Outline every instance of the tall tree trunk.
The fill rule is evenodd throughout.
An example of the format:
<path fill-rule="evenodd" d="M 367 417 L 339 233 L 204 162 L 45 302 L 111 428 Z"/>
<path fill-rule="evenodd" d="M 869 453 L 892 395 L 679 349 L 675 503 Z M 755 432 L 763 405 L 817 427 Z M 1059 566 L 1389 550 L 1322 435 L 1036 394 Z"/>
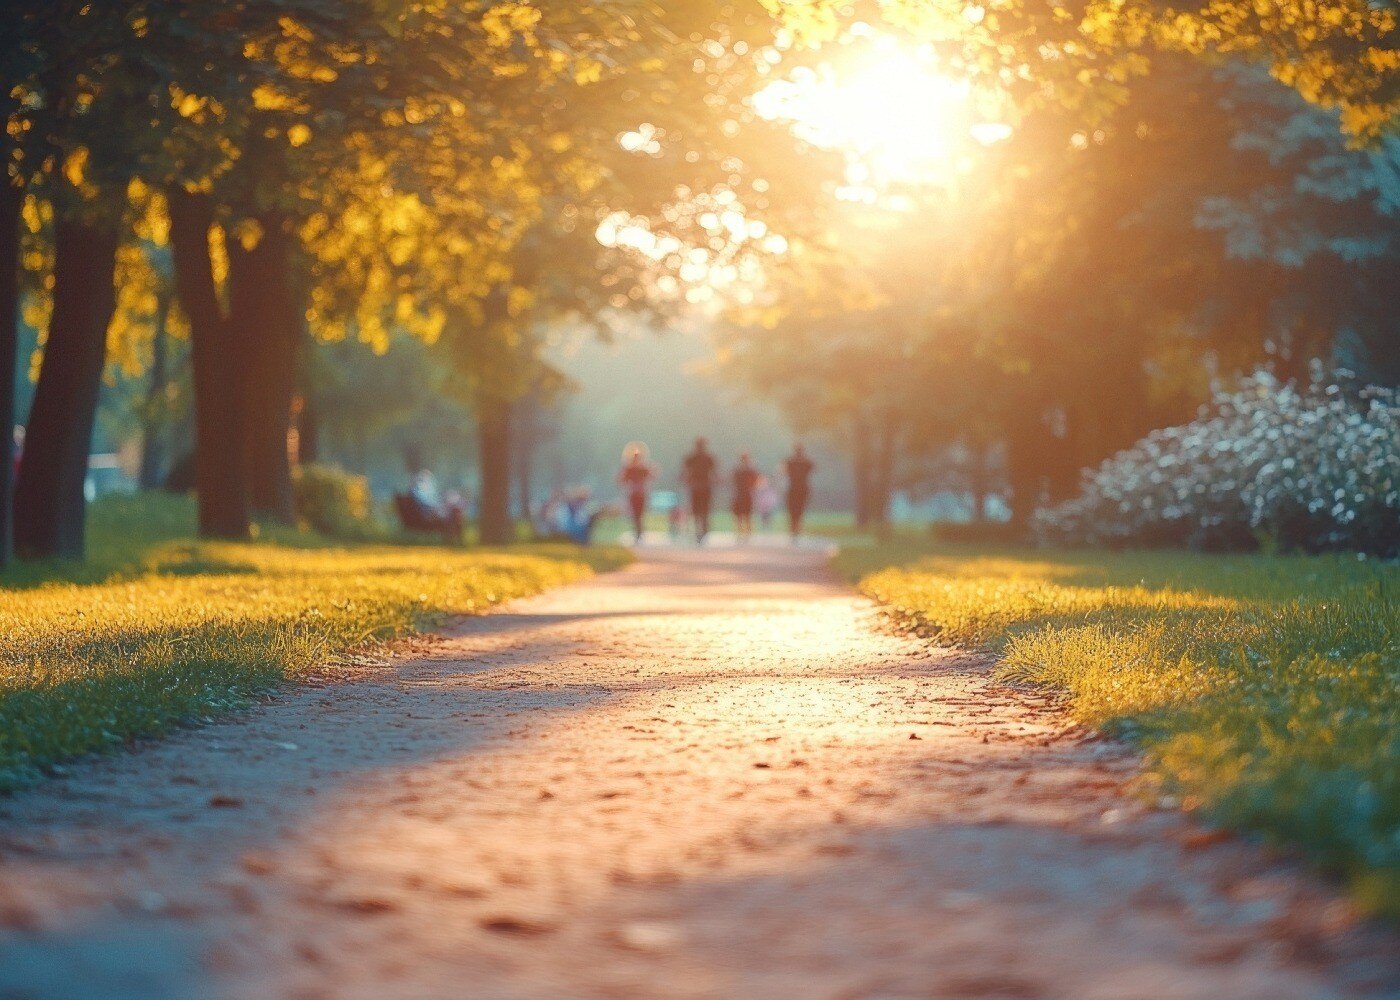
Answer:
<path fill-rule="evenodd" d="M 311 363 L 313 356 L 314 345 L 304 324 L 299 324 L 301 332 L 296 380 L 296 391 L 293 403 L 293 416 L 295 428 L 295 463 L 300 466 L 318 463 L 320 455 L 320 429 L 319 408 L 316 404 Z"/>
<path fill-rule="evenodd" d="M 968 484 L 973 506 L 972 521 L 979 524 L 987 520 L 987 500 L 989 492 L 989 451 L 985 446 L 971 445 L 969 451 Z"/>
<path fill-rule="evenodd" d="M 18 306 L 19 222 L 23 201 L 23 190 L 11 184 L 0 174 L 0 570 L 10 562 L 13 550 L 14 474 L 15 455 L 14 442 L 16 380 L 18 376 Z"/>
<path fill-rule="evenodd" d="M 53 312 L 26 434 L 25 449 L 16 490 L 15 541 L 17 552 L 26 557 L 60 556 L 80 559 L 84 552 L 85 482 L 106 351 L 106 334 L 115 306 L 115 260 L 118 241 L 116 233 L 74 221 L 59 221 L 55 228 Z"/>
<path fill-rule="evenodd" d="M 499 545 L 514 542 L 514 527 L 510 510 L 511 461 L 510 432 L 510 405 L 508 401 L 482 392 L 477 409 L 481 489 L 479 501 L 479 533 L 482 544 Z"/>
<path fill-rule="evenodd" d="M 296 419 L 297 465 L 313 464 L 319 461 L 319 424 L 317 408 L 309 392 L 299 396 L 295 407 Z"/>
<path fill-rule="evenodd" d="M 871 512 L 869 507 L 871 470 L 871 451 L 868 430 L 864 420 L 858 416 L 853 420 L 853 478 L 856 528 L 866 529 L 871 523 Z"/>
<path fill-rule="evenodd" d="M 240 390 L 237 361 L 230 329 L 219 300 L 210 257 L 209 233 L 213 220 L 213 206 L 207 196 L 173 188 L 168 192 L 172 254 L 177 292 L 183 310 L 191 325 L 191 358 L 195 427 L 195 475 L 201 536 L 228 539 L 248 539 L 251 533 L 242 452 Z"/>
<path fill-rule="evenodd" d="M 1038 419 L 1033 410 L 1017 417 L 1013 426 L 1008 429 L 1006 445 L 1006 477 L 1009 488 L 1012 523 L 1020 532 L 1028 530 L 1042 491 L 1042 453 L 1045 447 L 1045 437 Z"/>
<path fill-rule="evenodd" d="M 889 533 L 889 518 L 894 476 L 898 433 L 893 415 L 885 415 L 879 420 L 870 480 L 871 494 L 868 503 L 869 514 L 880 538 L 885 539 Z"/>
<path fill-rule="evenodd" d="M 283 524 L 295 524 L 295 506 L 290 467 L 289 444 L 302 312 L 297 302 L 291 270 L 293 238 L 286 218 L 268 214 L 258 219 L 264 234 L 251 251 L 234 242 L 229 248 L 230 323 L 241 347 L 242 395 L 244 402 L 243 442 L 250 504 L 255 512 Z"/>
<path fill-rule="evenodd" d="M 142 437 L 142 451 L 138 482 L 142 489 L 154 489 L 159 486 L 165 461 L 166 408 L 169 381 L 167 316 L 169 308 L 169 299 L 164 293 L 158 297 L 152 344 L 152 359 L 143 416 Z"/>
<path fill-rule="evenodd" d="M 515 468 L 518 491 L 518 509 L 521 517 L 527 520 L 533 520 L 533 474 L 535 461 L 536 427 L 536 413 L 533 401 L 527 397 L 518 411 L 516 426 Z"/>

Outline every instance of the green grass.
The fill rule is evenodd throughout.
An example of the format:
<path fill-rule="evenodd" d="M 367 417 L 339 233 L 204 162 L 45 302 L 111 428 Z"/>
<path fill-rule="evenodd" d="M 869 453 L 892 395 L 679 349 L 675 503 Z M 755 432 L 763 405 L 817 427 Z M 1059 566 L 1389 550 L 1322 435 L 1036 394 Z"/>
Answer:
<path fill-rule="evenodd" d="M 1077 719 L 1136 739 L 1144 748 L 1163 792 L 1220 824 L 1258 832 L 1273 841 L 1293 845 L 1345 879 L 1361 904 L 1400 917 L 1400 566 L 1340 557 L 1215 557 L 1173 553 L 1104 553 L 975 548 L 907 541 L 887 546 L 847 547 L 837 565 L 905 626 L 942 643 L 988 648 L 1000 654 L 1002 676 L 1059 688 Z"/>
<path fill-rule="evenodd" d="M 0 789 L 32 782 L 47 765 L 87 752 L 101 750 L 248 704 L 251 696 L 353 649 L 424 627 L 447 613 L 469 613 L 621 564 L 629 557 L 619 549 L 527 544 L 502 551 L 418 545 L 339 545 L 313 535 L 273 530 L 251 543 L 202 542 L 192 538 L 194 507 L 184 498 L 148 495 L 105 500 L 93 506 L 87 562 L 20 565 L 0 579 Z"/>

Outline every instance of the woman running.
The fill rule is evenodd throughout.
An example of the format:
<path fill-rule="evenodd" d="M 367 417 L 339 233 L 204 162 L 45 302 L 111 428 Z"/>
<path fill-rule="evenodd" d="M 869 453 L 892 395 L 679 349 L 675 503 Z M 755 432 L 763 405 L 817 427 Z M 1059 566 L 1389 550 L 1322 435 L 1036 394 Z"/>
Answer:
<path fill-rule="evenodd" d="M 791 534 L 794 541 L 800 536 L 803 517 L 810 499 L 810 479 L 814 466 L 801 444 L 795 444 L 792 455 L 783 463 L 788 481 L 787 502 Z"/>
<path fill-rule="evenodd" d="M 733 473 L 733 501 L 732 508 L 736 521 L 736 530 L 739 541 L 747 541 L 752 533 L 752 516 L 754 508 L 755 489 L 760 475 L 753 465 L 748 453 L 742 453 Z"/>
<path fill-rule="evenodd" d="M 618 476 L 618 481 L 625 491 L 628 508 L 632 519 L 635 541 L 640 543 L 642 539 L 649 485 L 655 473 L 653 467 L 646 461 L 645 446 L 640 444 L 631 444 L 624 450 L 624 461 Z"/>
<path fill-rule="evenodd" d="M 694 523 L 697 544 L 703 545 L 709 532 L 709 521 L 713 488 L 716 477 L 717 462 L 709 450 L 706 438 L 696 438 L 695 449 L 683 458 L 681 480 L 687 489 L 690 513 Z"/>

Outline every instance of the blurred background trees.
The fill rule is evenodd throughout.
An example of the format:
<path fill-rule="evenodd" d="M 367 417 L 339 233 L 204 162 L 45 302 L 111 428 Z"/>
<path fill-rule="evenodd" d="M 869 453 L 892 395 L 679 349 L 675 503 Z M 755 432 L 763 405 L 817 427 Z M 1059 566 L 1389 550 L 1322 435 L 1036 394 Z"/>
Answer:
<path fill-rule="evenodd" d="M 13 3 L 0 51 L 6 172 L 0 229 L 0 426 L 24 425 L 22 461 L 0 434 L 0 556 L 80 556 L 93 446 L 136 453 L 135 479 L 196 490 L 204 535 L 244 539 L 257 519 L 294 522 L 293 464 L 328 460 L 371 475 L 381 487 L 435 462 L 477 497 L 482 538 L 509 541 L 543 440 L 570 438 L 558 341 L 643 325 L 715 328 L 720 374 L 778 405 L 798 432 L 822 435 L 848 456 L 859 519 L 882 523 L 896 489 L 955 483 L 973 518 L 1009 513 L 1023 524 L 1037 505 L 1070 496 L 1081 472 L 1154 428 L 1188 419 L 1216 381 L 1267 362 L 1286 380 L 1319 359 L 1381 384 L 1400 379 L 1393 292 L 1400 185 L 1394 8 L 1347 0 L 1259 9 L 1229 0 L 1165 14 L 1153 4 L 808 3 L 513 0 L 483 4 L 307 0 L 96 3 Z M 830 134 L 834 113 L 858 124 L 856 144 Z M 930 83 L 897 72 L 913 63 L 932 72 Z"/>
<path fill-rule="evenodd" d="M 1156 428 L 1189 420 L 1214 383 L 1268 364 L 1284 380 L 1306 380 L 1312 362 L 1350 371 L 1365 382 L 1394 385 L 1400 356 L 1400 319 L 1386 290 L 1400 273 L 1396 194 L 1400 171 L 1400 141 L 1387 133 L 1362 146 L 1342 130 L 1339 114 L 1310 104 L 1253 65 L 1163 53 L 1126 85 L 1118 103 L 1092 116 L 1054 104 L 1028 111 L 1005 136 L 983 147 L 969 140 L 967 156 L 943 176 L 918 185 L 866 185 L 825 232 L 794 247 L 782 284 L 769 283 L 756 307 L 732 310 L 721 342 L 731 372 L 808 423 L 848 442 L 855 481 L 877 483 L 859 510 L 878 523 L 892 483 L 928 481 L 980 497 L 989 478 L 1022 525 L 1041 504 L 1064 500 L 1077 490 L 1081 473 Z M 968 458 L 975 455 L 980 484 L 969 486 Z M 970 505 L 974 519 L 986 510 L 980 499 Z"/>

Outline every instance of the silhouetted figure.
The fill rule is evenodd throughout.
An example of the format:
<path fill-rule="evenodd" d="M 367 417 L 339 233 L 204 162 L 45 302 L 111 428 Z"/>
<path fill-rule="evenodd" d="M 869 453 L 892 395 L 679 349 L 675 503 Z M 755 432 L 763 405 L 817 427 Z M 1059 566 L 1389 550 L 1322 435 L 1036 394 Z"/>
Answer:
<path fill-rule="evenodd" d="M 543 540 L 569 541 L 582 546 L 590 545 L 596 524 L 602 517 L 614 512 L 613 508 L 599 507 L 591 502 L 591 491 L 585 486 L 580 486 L 564 494 L 557 491 L 548 499 L 541 509 L 534 524 L 536 536 Z"/>
<path fill-rule="evenodd" d="M 691 515 L 694 520 L 697 542 L 703 543 L 709 531 L 709 522 L 717 465 L 715 458 L 709 451 L 706 439 L 701 437 L 696 439 L 695 448 L 683 460 L 681 479 L 688 492 Z"/>
<path fill-rule="evenodd" d="M 639 445 L 629 445 L 625 452 L 624 461 L 618 476 L 618 481 L 625 493 L 628 510 L 632 520 L 635 541 L 640 542 L 643 534 L 649 484 L 654 476 L 654 469 L 646 460 L 643 447 Z"/>
<path fill-rule="evenodd" d="M 431 471 L 425 469 L 419 471 L 414 477 L 410 488 L 407 492 L 395 494 L 394 499 L 395 508 L 404 529 L 409 531 L 438 533 L 448 544 L 460 544 L 464 523 L 464 512 L 462 506 L 443 503 L 436 480 Z"/>
<path fill-rule="evenodd" d="M 752 518 L 755 502 L 755 491 L 758 484 L 759 474 L 752 464 L 749 453 L 742 453 L 732 475 L 733 483 L 732 510 L 736 520 L 736 533 L 740 541 L 747 541 L 752 532 Z"/>
<path fill-rule="evenodd" d="M 810 479 L 814 466 L 801 444 L 796 444 L 791 456 L 783 463 L 788 482 L 787 503 L 791 534 L 794 540 L 800 536 L 802 523 L 810 498 Z"/>

